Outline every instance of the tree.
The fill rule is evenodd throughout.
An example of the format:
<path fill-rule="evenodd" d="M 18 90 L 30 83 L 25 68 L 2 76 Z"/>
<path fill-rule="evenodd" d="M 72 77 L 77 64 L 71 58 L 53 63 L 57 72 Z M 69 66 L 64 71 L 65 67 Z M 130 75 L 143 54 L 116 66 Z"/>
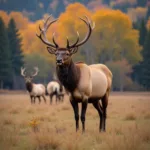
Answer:
<path fill-rule="evenodd" d="M 139 27 L 140 33 L 139 37 L 140 35 L 139 40 L 139 44 L 142 46 L 144 46 L 145 39 L 147 32 L 145 19 L 144 21 L 144 18 L 141 22 L 140 29 Z"/>
<path fill-rule="evenodd" d="M 9 45 L 7 33 L 7 30 L 6 29 L 3 21 L 1 17 L 0 19 L 0 88 L 3 88 L 4 84 L 8 81 L 6 80 L 9 80 L 9 76 L 11 72 L 10 73 L 11 63 L 10 58 Z"/>
<path fill-rule="evenodd" d="M 133 29 L 131 19 L 125 14 L 120 11 L 116 10 L 107 10 L 103 9 L 105 10 L 100 10 L 96 12 L 93 16 L 93 20 L 95 21 L 96 26 L 93 32 L 93 38 L 91 38 L 92 41 L 91 46 L 92 44 L 97 51 L 100 56 L 100 62 L 104 63 L 107 61 L 114 61 L 121 60 L 124 58 L 132 65 L 138 63 L 142 58 L 140 52 L 141 48 L 138 42 L 139 34 L 138 30 Z"/>
<path fill-rule="evenodd" d="M 150 30 L 149 30 L 146 37 L 143 50 L 143 60 L 140 66 L 141 68 L 140 81 L 139 81 L 144 87 L 145 88 L 148 90 L 150 90 Z"/>
<path fill-rule="evenodd" d="M 19 31 L 16 27 L 16 25 L 14 19 L 10 19 L 8 26 L 8 32 L 9 44 L 11 53 L 12 69 L 12 85 L 14 89 L 20 88 L 18 86 L 18 81 L 17 83 L 18 78 L 20 75 L 20 69 L 23 64 L 23 54 L 21 48 L 21 42 L 22 40 L 20 36 Z"/>
<path fill-rule="evenodd" d="M 139 44 L 143 47 L 144 46 L 145 38 L 147 33 L 146 24 L 145 20 L 142 20 L 139 27 Z M 139 63 L 133 66 L 133 68 L 132 79 L 136 82 L 140 83 L 140 82 L 141 78 L 140 80 L 141 74 L 141 67 L 142 69 L 141 64 L 139 61 Z M 143 56 L 143 49 L 141 53 Z"/>

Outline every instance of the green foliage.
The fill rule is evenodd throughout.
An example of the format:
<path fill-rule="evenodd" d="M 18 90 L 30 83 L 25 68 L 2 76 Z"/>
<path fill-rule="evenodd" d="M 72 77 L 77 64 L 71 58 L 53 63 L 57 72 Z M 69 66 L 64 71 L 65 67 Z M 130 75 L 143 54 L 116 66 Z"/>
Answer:
<path fill-rule="evenodd" d="M 147 33 L 146 24 L 145 20 L 142 20 L 141 23 L 139 30 L 140 31 L 139 44 L 142 46 L 144 46 L 145 38 Z"/>
<path fill-rule="evenodd" d="M 136 24 L 136 28 L 140 29 L 139 30 L 139 34 L 140 32 L 139 37 L 139 42 L 142 47 L 144 46 L 145 38 L 147 33 L 146 24 L 145 20 L 143 20 L 140 22 L 140 26 L 137 22 Z M 140 82 L 141 80 L 141 70 L 142 72 L 141 68 L 142 70 L 141 63 L 140 61 L 139 63 L 133 66 L 133 72 L 132 77 L 135 82 L 140 83 L 142 82 Z M 143 54 L 143 47 L 142 50 L 141 54 Z"/>
<path fill-rule="evenodd" d="M 10 53 L 9 48 L 9 44 L 8 40 L 7 31 L 4 24 L 3 20 L 0 17 L 0 78 L 1 88 L 3 88 L 3 84 L 7 82 L 8 79 L 9 81 L 9 75 L 11 74 L 10 70 L 11 66 Z"/>
<path fill-rule="evenodd" d="M 20 78 L 20 68 L 23 64 L 23 56 L 21 48 L 21 44 L 22 40 L 20 36 L 19 31 L 16 27 L 16 25 L 14 19 L 10 19 L 8 26 L 8 36 L 9 40 L 10 54 L 12 65 L 11 76 L 11 80 L 12 88 L 15 89 L 19 89 L 20 87 L 20 80 L 19 82 Z"/>
<path fill-rule="evenodd" d="M 144 58 L 140 66 L 141 68 L 141 72 L 140 83 L 148 90 L 150 90 L 150 31 L 148 31 L 145 41 L 143 51 L 143 58 Z"/>
<path fill-rule="evenodd" d="M 8 31 L 9 45 L 11 53 L 12 67 L 12 71 L 15 72 L 16 75 L 20 75 L 20 68 L 23 64 L 23 54 L 21 48 L 21 44 L 22 40 L 20 36 L 19 31 L 16 27 L 16 25 L 14 19 L 10 19 L 10 21 L 8 25 Z"/>

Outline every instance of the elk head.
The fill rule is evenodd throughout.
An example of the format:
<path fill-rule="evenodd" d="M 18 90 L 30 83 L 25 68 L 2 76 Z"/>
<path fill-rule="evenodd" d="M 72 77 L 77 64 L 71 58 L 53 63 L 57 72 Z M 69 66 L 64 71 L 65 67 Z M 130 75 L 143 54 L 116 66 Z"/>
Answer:
<path fill-rule="evenodd" d="M 59 65 L 65 65 L 69 64 L 69 63 L 71 60 L 71 55 L 75 54 L 78 50 L 78 47 L 84 44 L 89 38 L 91 34 L 93 29 L 94 29 L 95 25 L 93 22 L 93 25 L 87 16 L 86 15 L 84 19 L 79 17 L 79 19 L 83 21 L 87 26 L 88 27 L 88 31 L 85 37 L 82 41 L 79 42 L 79 34 L 77 31 L 77 39 L 75 43 L 71 45 L 70 45 L 68 37 L 67 40 L 67 44 L 65 48 L 59 47 L 60 46 L 56 43 L 55 38 L 55 33 L 53 33 L 53 43 L 51 43 L 47 40 L 46 33 L 51 24 L 52 24 L 57 21 L 57 19 L 49 22 L 49 21 L 51 17 L 50 15 L 46 20 L 45 22 L 44 20 L 44 25 L 42 29 L 39 25 L 40 33 L 40 35 L 36 34 L 39 39 L 41 39 L 42 42 L 48 46 L 47 49 L 50 54 L 55 54 L 56 58 L 56 64 Z"/>
<path fill-rule="evenodd" d="M 26 68 L 21 67 L 21 74 L 24 78 L 26 83 L 31 83 L 33 79 L 33 77 L 37 75 L 39 71 L 38 67 L 34 67 L 35 72 L 30 75 L 26 75 L 26 71 L 25 73 Z"/>

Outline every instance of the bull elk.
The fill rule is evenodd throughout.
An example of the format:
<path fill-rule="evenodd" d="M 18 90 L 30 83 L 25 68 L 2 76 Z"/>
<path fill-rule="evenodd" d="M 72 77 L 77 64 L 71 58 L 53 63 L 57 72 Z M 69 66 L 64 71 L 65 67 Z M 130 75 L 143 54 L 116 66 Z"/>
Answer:
<path fill-rule="evenodd" d="M 30 95 L 31 103 L 31 104 L 35 103 L 36 96 L 39 100 L 39 105 L 41 101 L 40 97 L 42 96 L 44 100 L 45 104 L 46 102 L 45 93 L 46 91 L 45 86 L 42 84 L 38 84 L 32 83 L 33 77 L 35 77 L 38 73 L 39 69 L 36 67 L 34 67 L 35 71 L 36 72 L 31 75 L 26 75 L 25 71 L 26 69 L 22 67 L 21 68 L 21 75 L 24 77 L 26 85 L 26 88 Z"/>
<path fill-rule="evenodd" d="M 77 52 L 78 51 L 78 47 L 86 43 L 90 36 L 95 26 L 95 24 L 90 21 L 88 17 L 82 18 L 78 18 L 82 21 L 83 21 L 88 28 L 88 32 L 86 34 L 85 38 L 81 41 L 79 43 L 79 34 L 77 31 L 77 39 L 74 44 L 70 44 L 68 37 L 67 39 L 67 43 L 66 47 L 59 47 L 55 40 L 55 33 L 53 33 L 53 43 L 48 41 L 47 36 L 46 38 L 46 33 L 48 29 L 53 23 L 57 21 L 57 19 L 52 21 L 49 21 L 51 17 L 50 15 L 44 22 L 44 25 L 42 29 L 39 25 L 40 32 L 39 36 L 37 33 L 37 36 L 42 42 L 48 46 L 47 49 L 50 54 L 54 54 L 56 57 L 56 70 L 58 78 L 64 87 L 71 93 L 70 96 L 70 101 L 73 108 L 75 117 L 76 125 L 76 131 L 78 131 L 79 127 L 79 112 L 78 103 L 81 102 L 82 104 L 81 116 L 82 128 L 82 132 L 86 131 L 85 130 L 85 117 L 88 103 L 92 103 L 95 108 L 98 112 L 100 118 L 99 131 L 104 131 L 106 130 L 105 125 L 106 127 L 106 111 L 108 103 L 108 99 L 112 82 L 112 74 L 110 70 L 104 65 L 102 64 L 98 64 L 88 65 L 84 63 L 80 62 L 78 63 L 74 63 L 71 56 Z M 101 101 L 103 103 L 100 103 L 100 99 Z"/>

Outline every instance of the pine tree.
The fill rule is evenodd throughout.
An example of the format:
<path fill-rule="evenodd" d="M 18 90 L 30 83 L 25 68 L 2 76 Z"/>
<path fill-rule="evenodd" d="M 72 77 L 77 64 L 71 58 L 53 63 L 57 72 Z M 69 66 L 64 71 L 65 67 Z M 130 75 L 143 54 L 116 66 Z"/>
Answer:
<path fill-rule="evenodd" d="M 19 31 L 16 27 L 16 25 L 14 19 L 10 19 L 8 26 L 8 32 L 9 44 L 11 53 L 12 67 L 12 84 L 14 89 L 18 88 L 17 85 L 18 84 L 17 81 L 18 76 L 20 76 L 20 69 L 23 64 L 23 54 L 21 48 L 21 43 L 22 39 L 20 37 Z"/>
<path fill-rule="evenodd" d="M 145 40 L 147 32 L 145 19 L 144 21 L 143 19 L 140 24 L 140 26 L 137 22 L 135 26 L 134 24 L 135 29 L 138 28 L 139 28 L 139 43 L 143 48 Z M 133 68 L 132 79 L 136 82 L 140 84 L 142 83 L 140 83 L 141 79 L 140 80 L 141 76 L 141 63 L 140 61 L 137 65 L 133 66 Z M 143 56 L 143 49 L 142 47 L 141 55 Z"/>
<path fill-rule="evenodd" d="M 0 19 L 0 88 L 3 88 L 4 84 L 8 81 L 6 80 L 9 80 L 9 76 L 11 72 L 10 73 L 11 66 L 10 53 L 9 48 L 9 44 L 8 40 L 7 31 L 3 21 L 1 17 Z"/>
<path fill-rule="evenodd" d="M 143 50 L 143 60 L 140 66 L 141 68 L 141 72 L 140 83 L 148 90 L 150 90 L 150 30 L 149 30 L 146 37 Z"/>
<path fill-rule="evenodd" d="M 145 20 L 142 20 L 141 23 L 139 30 L 140 32 L 139 44 L 142 46 L 144 46 L 145 38 L 147 33 L 146 24 Z"/>

